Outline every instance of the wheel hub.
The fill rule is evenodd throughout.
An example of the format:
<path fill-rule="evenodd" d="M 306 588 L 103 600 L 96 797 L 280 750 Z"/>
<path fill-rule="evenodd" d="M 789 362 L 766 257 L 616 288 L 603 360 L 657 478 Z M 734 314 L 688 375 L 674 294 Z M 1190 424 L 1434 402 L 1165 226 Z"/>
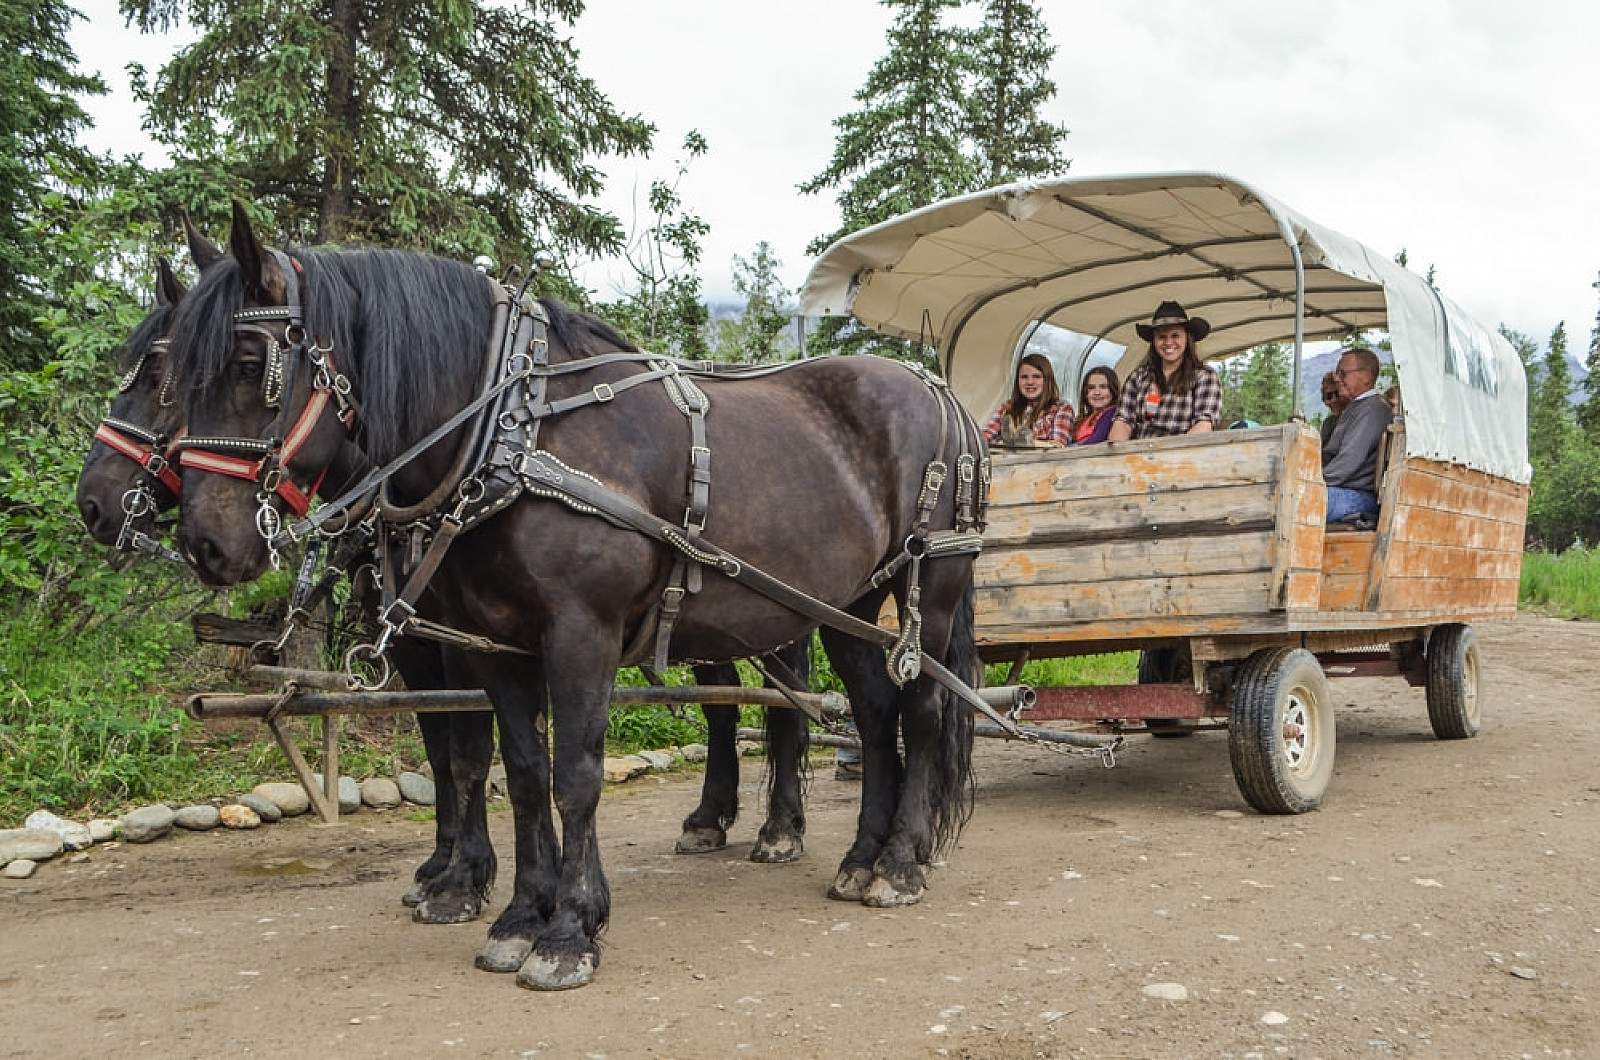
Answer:
<path fill-rule="evenodd" d="M 1307 703 L 1300 690 L 1290 693 L 1284 712 L 1281 730 L 1283 753 L 1291 769 L 1299 773 L 1308 765 L 1312 750 L 1308 736 L 1309 723 Z"/>

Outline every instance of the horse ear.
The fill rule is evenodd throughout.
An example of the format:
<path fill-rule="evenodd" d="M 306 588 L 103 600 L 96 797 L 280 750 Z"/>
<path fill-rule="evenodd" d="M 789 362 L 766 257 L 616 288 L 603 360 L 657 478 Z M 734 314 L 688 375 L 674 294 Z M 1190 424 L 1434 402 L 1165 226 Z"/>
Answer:
<path fill-rule="evenodd" d="M 158 258 L 158 273 L 155 293 L 158 305 L 166 306 L 176 304 L 186 294 L 186 289 L 176 275 L 169 260 L 163 256 Z"/>
<path fill-rule="evenodd" d="M 233 203 L 233 221 L 230 236 L 230 251 L 239 264 L 246 290 L 259 296 L 266 296 L 265 276 L 266 254 L 255 235 L 247 214 L 241 204 L 236 199 Z"/>
<path fill-rule="evenodd" d="M 223 256 L 223 251 L 197 228 L 185 210 L 182 217 L 186 240 L 191 258 L 197 269 L 203 271 Z"/>

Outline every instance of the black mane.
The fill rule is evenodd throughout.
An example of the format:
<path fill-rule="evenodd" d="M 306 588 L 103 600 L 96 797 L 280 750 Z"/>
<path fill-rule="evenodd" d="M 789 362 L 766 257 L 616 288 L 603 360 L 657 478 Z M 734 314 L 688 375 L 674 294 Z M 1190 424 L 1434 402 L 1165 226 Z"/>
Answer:
<path fill-rule="evenodd" d="M 444 381 L 455 379 L 475 388 L 493 317 L 489 280 L 469 266 L 418 252 L 365 249 L 292 249 L 288 252 L 303 265 L 306 326 L 312 340 L 332 345 L 336 367 L 351 378 L 362 409 L 361 420 L 367 455 L 376 462 L 386 461 L 414 440 L 405 431 L 440 411 L 441 402 L 466 401 L 466 394 L 453 392 Z M 244 306 L 245 291 L 238 263 L 228 257 L 209 268 L 180 304 L 173 325 L 172 355 L 177 377 L 187 381 L 188 415 L 215 395 L 233 354 L 233 315 Z M 636 347 L 605 322 L 545 299 L 553 337 L 574 356 Z M 291 375 L 300 365 L 286 365 Z"/>
<path fill-rule="evenodd" d="M 171 304 L 156 304 L 150 312 L 130 333 L 115 353 L 115 364 L 119 376 L 125 373 L 142 357 L 148 353 L 152 342 L 166 335 L 174 310 Z"/>

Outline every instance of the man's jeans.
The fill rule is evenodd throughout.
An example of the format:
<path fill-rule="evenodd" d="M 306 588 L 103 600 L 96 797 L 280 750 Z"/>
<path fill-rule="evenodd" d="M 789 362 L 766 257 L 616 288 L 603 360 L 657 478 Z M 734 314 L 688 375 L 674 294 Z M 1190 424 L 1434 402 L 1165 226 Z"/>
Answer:
<path fill-rule="evenodd" d="M 1344 521 L 1356 515 L 1376 515 L 1379 506 L 1376 493 L 1331 486 L 1327 488 L 1327 507 L 1326 522 L 1331 524 Z"/>

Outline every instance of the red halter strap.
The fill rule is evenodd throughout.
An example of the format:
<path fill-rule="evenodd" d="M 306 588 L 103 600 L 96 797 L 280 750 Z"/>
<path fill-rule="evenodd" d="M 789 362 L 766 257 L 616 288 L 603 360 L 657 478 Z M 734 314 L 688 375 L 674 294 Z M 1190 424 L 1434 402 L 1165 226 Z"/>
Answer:
<path fill-rule="evenodd" d="M 130 430 L 134 425 L 108 418 L 102 421 L 94 435 L 94 440 L 101 442 L 134 462 L 164 486 L 175 496 L 181 496 L 181 479 L 171 464 L 172 453 L 177 449 L 176 441 L 161 453 L 155 452 L 159 437 L 152 434 L 148 441 L 139 435 L 147 433 L 140 429 L 138 433 Z"/>

